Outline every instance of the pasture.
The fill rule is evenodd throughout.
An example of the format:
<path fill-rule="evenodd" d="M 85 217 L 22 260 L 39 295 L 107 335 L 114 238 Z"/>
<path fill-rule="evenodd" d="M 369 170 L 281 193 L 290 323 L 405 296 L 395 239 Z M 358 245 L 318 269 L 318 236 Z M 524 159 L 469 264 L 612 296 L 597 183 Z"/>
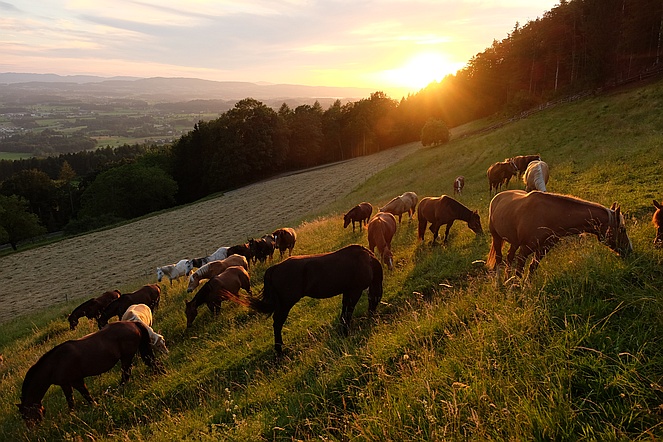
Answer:
<path fill-rule="evenodd" d="M 555 107 L 488 133 L 457 139 L 441 147 L 423 149 L 411 146 L 379 154 L 392 157 L 393 165 L 373 175 L 364 158 L 319 170 L 320 175 L 299 174 L 255 185 L 115 229 L 84 236 L 2 258 L 0 350 L 4 357 L 0 370 L 0 438 L 16 440 L 350 440 L 654 440 L 663 438 L 663 300 L 663 251 L 653 248 L 652 199 L 662 200 L 663 132 L 658 110 L 663 104 L 663 83 Z M 392 241 L 394 270 L 384 272 L 384 294 L 375 317 L 369 317 L 366 292 L 360 298 L 347 338 L 340 331 L 340 297 L 322 300 L 304 298 L 291 310 L 283 330 L 284 359 L 274 360 L 272 319 L 226 302 L 215 319 L 203 308 L 192 327 L 187 330 L 183 303 L 191 298 L 184 279 L 162 285 L 161 307 L 154 315 L 154 330 L 163 335 L 171 354 L 162 359 L 166 373 L 154 374 L 136 357 L 130 382 L 119 387 L 120 367 L 86 382 L 98 406 L 89 406 L 76 395 L 77 408 L 69 414 L 63 392 L 52 386 L 44 398 L 47 414 L 40 427 L 27 431 L 15 407 L 26 370 L 44 353 L 58 343 L 95 331 L 96 324 L 84 320 L 71 332 L 65 317 L 82 299 L 117 287 L 125 292 L 156 279 L 155 266 L 207 253 L 287 225 L 298 231 L 294 255 L 333 251 L 351 243 L 367 244 L 366 233 L 343 228 L 343 213 L 362 200 L 378 207 L 406 191 L 415 191 L 419 197 L 453 195 L 453 178 L 465 175 L 465 188 L 458 200 L 481 216 L 483 230 L 487 232 L 489 196 L 486 168 L 513 155 L 539 153 L 550 167 L 549 191 L 575 195 L 608 207 L 615 201 L 621 205 L 635 252 L 623 260 L 591 236 L 565 238 L 541 262 L 536 274 L 525 282 L 498 288 L 483 264 L 490 246 L 489 235 L 477 238 L 464 222 L 455 222 L 447 245 L 417 242 L 417 221 L 402 220 Z M 259 294 L 266 263 L 250 268 L 252 290 Z M 35 305 L 53 306 L 34 313 Z M 42 262 L 50 253 L 57 261 Z M 512 180 L 511 189 L 525 186 Z M 352 179 L 343 181 L 357 167 Z"/>

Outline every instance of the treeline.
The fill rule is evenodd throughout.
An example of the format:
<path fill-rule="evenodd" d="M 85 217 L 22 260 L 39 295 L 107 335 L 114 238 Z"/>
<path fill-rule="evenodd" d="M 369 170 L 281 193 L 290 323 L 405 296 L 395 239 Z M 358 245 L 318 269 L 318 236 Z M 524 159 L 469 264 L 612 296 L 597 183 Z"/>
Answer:
<path fill-rule="evenodd" d="M 37 132 L 30 132 L 13 135 L 9 137 L 0 139 L 0 151 L 6 152 L 29 153 L 37 156 L 41 156 L 81 151 L 95 148 L 97 141 L 81 133 L 74 133 L 69 135 L 50 129 L 44 129 L 43 131 Z"/>
<path fill-rule="evenodd" d="M 210 194 L 234 188 L 285 172 L 374 153 L 403 143 L 420 140 L 423 127 L 445 129 L 488 115 L 510 115 L 557 97 L 617 84 L 635 75 L 657 69 L 662 49 L 663 3 L 658 0 L 565 0 L 538 19 L 521 26 L 517 24 L 508 37 L 473 57 L 465 68 L 399 101 L 377 91 L 364 100 L 343 104 L 338 100 L 325 109 L 318 103 L 292 108 L 285 103 L 277 110 L 251 98 L 241 100 L 215 120 L 201 121 L 171 146 L 158 147 L 135 146 L 75 153 L 40 160 L 0 161 L 0 193 L 28 201 L 28 210 L 50 231 L 64 229 L 72 233 L 199 199 Z M 444 142 L 448 135 L 424 131 L 427 139 Z M 0 228 L 0 242 L 10 236 Z"/>

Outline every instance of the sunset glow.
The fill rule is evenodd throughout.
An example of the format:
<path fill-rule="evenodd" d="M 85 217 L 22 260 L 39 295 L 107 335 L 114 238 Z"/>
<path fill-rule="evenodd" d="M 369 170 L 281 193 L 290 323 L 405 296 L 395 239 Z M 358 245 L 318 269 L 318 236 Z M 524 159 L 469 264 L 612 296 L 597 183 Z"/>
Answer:
<path fill-rule="evenodd" d="M 385 83 L 408 88 L 409 89 L 418 90 L 435 81 L 441 81 L 446 75 L 455 73 L 465 65 L 459 62 L 455 63 L 450 62 L 444 54 L 429 52 L 427 53 L 420 53 L 407 60 L 405 64 L 398 68 L 384 72 L 384 79 Z"/>

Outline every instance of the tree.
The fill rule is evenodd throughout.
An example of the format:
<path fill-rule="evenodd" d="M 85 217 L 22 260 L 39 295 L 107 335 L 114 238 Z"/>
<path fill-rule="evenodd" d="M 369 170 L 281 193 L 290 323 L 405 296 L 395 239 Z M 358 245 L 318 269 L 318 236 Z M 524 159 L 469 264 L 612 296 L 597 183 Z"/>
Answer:
<path fill-rule="evenodd" d="M 422 129 L 421 136 L 421 141 L 424 146 L 444 144 L 444 143 L 448 142 L 450 137 L 449 130 L 446 125 L 442 120 L 433 119 L 429 119 Z"/>
<path fill-rule="evenodd" d="M 15 195 L 8 196 L 0 195 L 0 242 L 8 241 L 13 249 L 17 251 L 18 242 L 22 240 L 34 237 L 45 233 L 46 229 L 39 224 L 38 216 L 28 211 L 28 202 Z"/>

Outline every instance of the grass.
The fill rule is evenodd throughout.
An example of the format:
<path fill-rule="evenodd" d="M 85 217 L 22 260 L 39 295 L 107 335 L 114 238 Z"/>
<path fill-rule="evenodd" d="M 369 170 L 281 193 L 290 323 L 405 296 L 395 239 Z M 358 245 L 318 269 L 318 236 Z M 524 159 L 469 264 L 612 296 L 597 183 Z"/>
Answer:
<path fill-rule="evenodd" d="M 351 440 L 652 440 L 663 438 L 663 324 L 661 291 L 663 253 L 652 248 L 651 199 L 661 199 L 658 176 L 663 162 L 663 128 L 656 110 L 663 106 L 663 84 L 657 84 L 565 105 L 542 112 L 489 133 L 459 139 L 441 147 L 425 149 L 371 178 L 341 199 L 291 223 L 298 229 L 297 254 L 329 251 L 351 243 L 366 243 L 365 234 L 341 228 L 340 215 L 362 199 L 379 206 L 407 189 L 424 196 L 451 194 L 454 176 L 466 175 L 466 186 L 461 201 L 481 214 L 486 231 L 489 199 L 485 171 L 489 164 L 515 154 L 540 153 L 551 169 L 550 191 L 577 195 L 608 206 L 616 200 L 627 214 L 627 228 L 636 251 L 624 261 L 591 237 L 565 238 L 542 262 L 536 274 L 519 286 L 496 288 L 492 277 L 481 264 L 489 249 L 489 237 L 475 237 L 462 221 L 453 226 L 448 246 L 431 245 L 429 231 L 423 244 L 416 241 L 416 223 L 403 220 L 394 239 L 395 270 L 385 273 L 383 302 L 376 317 L 368 317 L 366 297 L 359 302 L 348 338 L 339 333 L 340 299 L 303 299 L 292 310 L 283 330 L 286 359 L 274 361 L 271 319 L 228 304 L 217 319 L 203 308 L 191 329 L 186 330 L 183 306 L 186 295 L 184 280 L 164 288 L 162 306 L 154 320 L 172 352 L 164 361 L 168 373 L 155 376 L 139 361 L 128 384 L 118 388 L 119 368 L 86 381 L 99 406 L 81 404 L 69 414 L 63 394 L 54 386 L 43 399 L 48 414 L 40 427 L 27 432 L 15 408 L 25 372 L 41 355 L 58 343 L 95 330 L 83 320 L 77 331 L 69 332 L 65 317 L 74 305 L 59 306 L 0 326 L 0 348 L 6 361 L 0 367 L 0 391 L 7 400 L 0 403 L 0 439 L 23 440 Z M 265 264 L 251 269 L 254 291 L 260 291 Z"/>

